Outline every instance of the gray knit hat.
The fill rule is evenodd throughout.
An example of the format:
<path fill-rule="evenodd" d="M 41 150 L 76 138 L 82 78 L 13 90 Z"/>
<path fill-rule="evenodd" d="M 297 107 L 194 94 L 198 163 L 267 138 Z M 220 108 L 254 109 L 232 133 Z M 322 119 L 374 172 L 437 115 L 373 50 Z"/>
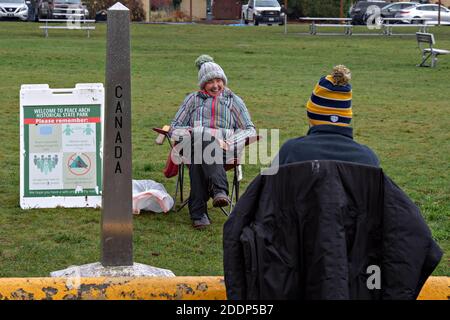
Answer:
<path fill-rule="evenodd" d="M 218 78 L 222 79 L 225 85 L 227 85 L 227 78 L 223 70 L 219 65 L 214 62 L 213 58 L 207 55 L 201 55 L 196 59 L 195 64 L 199 70 L 198 75 L 198 83 L 201 89 L 205 88 L 204 87 L 205 83 L 213 79 Z"/>

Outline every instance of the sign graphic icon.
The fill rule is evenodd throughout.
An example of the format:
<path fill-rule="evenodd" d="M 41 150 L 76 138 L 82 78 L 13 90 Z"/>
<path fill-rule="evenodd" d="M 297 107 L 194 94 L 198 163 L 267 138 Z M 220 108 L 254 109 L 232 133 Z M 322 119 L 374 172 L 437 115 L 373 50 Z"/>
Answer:
<path fill-rule="evenodd" d="M 35 155 L 33 161 L 34 164 L 40 171 L 42 173 L 45 175 L 49 174 L 56 166 L 58 162 L 58 156 L 54 154 L 53 159 L 50 154 L 46 157 L 42 154 L 40 158 L 36 155 Z"/>
<path fill-rule="evenodd" d="M 90 171 L 91 167 L 91 162 L 92 164 L 90 157 L 84 153 L 79 154 L 75 153 L 68 158 L 68 163 L 67 163 L 69 171 L 73 174 L 79 176 L 87 174 Z"/>
<path fill-rule="evenodd" d="M 90 124 L 87 124 L 85 128 L 83 129 L 83 133 L 87 135 L 90 135 L 94 133 L 94 131 L 91 127 Z"/>
<path fill-rule="evenodd" d="M 69 136 L 75 131 L 69 126 L 71 125 L 66 125 L 66 127 L 63 132 L 65 132 L 63 133 L 67 136 Z"/>

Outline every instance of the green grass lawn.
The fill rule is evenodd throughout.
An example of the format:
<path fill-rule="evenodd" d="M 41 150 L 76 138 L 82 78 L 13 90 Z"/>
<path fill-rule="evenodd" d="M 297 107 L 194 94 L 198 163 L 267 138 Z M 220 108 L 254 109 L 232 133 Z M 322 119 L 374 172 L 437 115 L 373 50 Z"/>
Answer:
<path fill-rule="evenodd" d="M 446 253 L 433 275 L 450 275 L 448 260 L 450 248 L 450 56 L 443 56 L 435 69 L 414 67 L 421 59 L 414 36 L 393 37 L 369 36 L 301 36 L 295 32 L 307 32 L 307 26 L 293 26 L 285 36 L 283 27 L 244 27 L 193 25 L 154 25 L 132 24 L 132 43 L 133 179 L 152 179 L 163 183 L 171 194 L 175 188 L 175 179 L 164 179 L 162 172 L 168 153 L 167 146 L 154 145 L 155 135 L 150 128 L 169 123 L 186 94 L 197 89 L 197 72 L 193 61 L 202 53 L 210 54 L 226 71 L 230 88 L 244 99 L 258 129 L 280 128 L 280 143 L 307 132 L 305 105 L 316 82 L 336 64 L 346 64 L 353 72 L 353 101 L 355 140 L 370 146 L 379 156 L 383 169 L 420 207 L 434 237 Z M 99 24 L 88 39 L 82 31 L 66 30 L 50 30 L 47 40 L 36 23 L 2 22 L 0 28 L 0 112 L 2 134 L 0 150 L 0 277 L 46 276 L 53 270 L 99 261 L 100 223 L 100 209 L 47 209 L 21 210 L 19 206 L 19 92 L 21 84 L 47 83 L 53 88 L 72 88 L 77 83 L 104 82 L 106 25 Z M 134 217 L 134 261 L 172 270 L 177 275 L 222 275 L 222 227 L 226 217 L 218 210 L 210 208 L 214 225 L 201 233 L 191 227 L 186 207 L 180 212 L 167 215 L 146 213 Z M 439 48 L 450 49 L 450 27 L 432 28 Z M 244 169 L 243 189 L 258 173 L 261 165 L 246 165 Z"/>

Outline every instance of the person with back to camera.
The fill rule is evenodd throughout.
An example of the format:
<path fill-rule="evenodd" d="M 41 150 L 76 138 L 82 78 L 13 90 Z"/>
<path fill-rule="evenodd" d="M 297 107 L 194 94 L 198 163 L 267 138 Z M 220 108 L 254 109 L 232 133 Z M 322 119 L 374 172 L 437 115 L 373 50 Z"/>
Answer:
<path fill-rule="evenodd" d="M 306 106 L 310 129 L 306 136 L 289 140 L 281 148 L 270 169 L 263 172 L 250 183 L 232 211 L 223 228 L 223 251 L 224 279 L 228 300 L 250 299 L 255 300 L 354 300 L 413 300 L 417 298 L 425 282 L 440 262 L 443 253 L 428 227 L 418 206 L 380 169 L 378 157 L 371 149 L 354 141 L 350 125 L 352 118 L 352 88 L 349 82 L 351 78 L 350 70 L 340 64 L 328 75 L 319 80 Z"/>
<path fill-rule="evenodd" d="M 351 73 L 349 69 L 343 65 L 339 65 L 334 67 L 330 74 L 321 78 L 315 86 L 312 94 L 306 106 L 308 119 L 310 127 L 306 136 L 295 138 L 287 141 L 280 149 L 278 156 L 279 165 L 310 160 L 332 160 L 352 162 L 375 166 L 379 167 L 379 161 L 377 155 L 367 146 L 360 144 L 353 140 L 353 130 L 350 126 L 352 118 L 352 87 L 350 83 L 351 77 Z"/>

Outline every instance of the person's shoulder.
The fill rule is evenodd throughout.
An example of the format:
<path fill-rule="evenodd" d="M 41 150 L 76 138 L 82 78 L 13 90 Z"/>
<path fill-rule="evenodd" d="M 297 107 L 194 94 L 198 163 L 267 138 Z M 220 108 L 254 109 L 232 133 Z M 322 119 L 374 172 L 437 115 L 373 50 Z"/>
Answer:
<path fill-rule="evenodd" d="M 236 94 L 228 87 L 224 87 L 222 95 L 223 94 L 225 96 L 229 96 L 233 97 L 238 95 Z"/>
<path fill-rule="evenodd" d="M 194 92 L 192 92 L 185 94 L 185 100 L 198 95 L 198 92 L 196 91 Z"/>
<path fill-rule="evenodd" d="M 237 94 L 235 93 L 230 89 L 229 88 L 225 88 L 223 93 L 224 97 L 230 97 L 236 102 L 242 104 L 244 104 L 244 102 L 242 98 Z"/>
<path fill-rule="evenodd" d="M 233 93 L 230 100 L 229 101 L 231 102 L 230 106 L 232 109 L 239 110 L 238 112 L 247 111 L 248 111 L 247 107 L 243 99 L 237 95 Z"/>
<path fill-rule="evenodd" d="M 370 159 L 373 165 L 378 166 L 380 165 L 380 163 L 379 159 L 377 155 L 371 148 L 366 145 L 360 144 L 361 148 L 363 149 Z"/>
<path fill-rule="evenodd" d="M 304 141 L 305 137 L 306 136 L 299 136 L 301 137 L 292 138 L 288 140 L 284 143 L 283 144 L 280 149 L 280 153 L 282 151 L 287 151 L 292 149 L 299 144 L 300 144 Z"/>
<path fill-rule="evenodd" d="M 295 154 L 298 154 L 299 146 L 299 144 L 301 144 L 304 137 L 296 137 L 298 138 L 293 138 L 288 140 L 284 143 L 283 144 L 279 150 L 279 151 L 274 160 L 274 162 L 278 165 L 283 165 L 292 162 L 292 157 L 296 158 Z"/>
<path fill-rule="evenodd" d="M 190 101 L 193 101 L 194 99 L 194 98 L 198 97 L 199 92 L 198 91 L 194 91 L 196 92 L 193 92 L 186 94 L 184 99 L 184 103 L 186 103 Z"/>
<path fill-rule="evenodd" d="M 290 144 L 288 145 L 300 143 L 304 141 L 307 136 L 301 136 L 293 138 L 292 138 L 286 141 L 285 144 Z"/>

